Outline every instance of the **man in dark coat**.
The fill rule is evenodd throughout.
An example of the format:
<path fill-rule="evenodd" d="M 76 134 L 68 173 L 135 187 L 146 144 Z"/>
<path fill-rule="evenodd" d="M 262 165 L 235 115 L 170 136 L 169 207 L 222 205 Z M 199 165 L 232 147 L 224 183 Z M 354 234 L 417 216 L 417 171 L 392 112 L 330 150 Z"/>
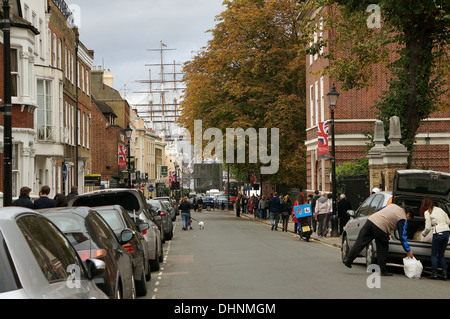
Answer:
<path fill-rule="evenodd" d="M 67 196 L 67 201 L 68 201 L 72 198 L 78 195 L 79 195 L 78 192 L 78 187 L 74 185 L 74 186 L 71 187 L 71 191 Z"/>
<path fill-rule="evenodd" d="M 44 185 L 41 189 L 40 194 L 40 198 L 34 201 L 33 209 L 48 208 L 54 207 L 57 205 L 56 204 L 55 200 L 48 197 L 50 190 L 49 186 Z"/>
<path fill-rule="evenodd" d="M 346 198 L 345 194 L 340 194 L 340 199 L 338 203 L 338 210 L 339 226 L 340 234 L 344 233 L 343 232 L 343 228 L 350 218 L 349 213 L 348 215 L 347 211 L 352 209 L 350 201 Z"/>
<path fill-rule="evenodd" d="M 19 198 L 12 203 L 12 206 L 17 206 L 31 208 L 32 210 L 33 206 L 33 201 L 31 201 L 30 196 L 31 188 L 25 186 L 20 189 L 20 194 Z"/>

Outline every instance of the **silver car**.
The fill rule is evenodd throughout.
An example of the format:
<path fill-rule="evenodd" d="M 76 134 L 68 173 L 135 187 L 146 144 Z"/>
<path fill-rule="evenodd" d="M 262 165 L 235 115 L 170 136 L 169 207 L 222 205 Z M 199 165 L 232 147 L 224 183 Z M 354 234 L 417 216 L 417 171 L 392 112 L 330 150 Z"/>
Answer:
<path fill-rule="evenodd" d="M 414 218 L 408 220 L 407 233 L 408 243 L 415 257 L 423 263 L 427 265 L 431 264 L 431 242 L 423 239 L 421 235 L 425 225 L 424 218 L 420 216 L 419 211 L 422 200 L 425 196 L 432 196 L 436 206 L 441 208 L 450 216 L 449 198 L 450 186 L 450 174 L 446 173 L 428 170 L 401 170 L 396 172 L 394 179 L 392 197 L 392 202 L 402 207 L 407 206 L 412 207 L 414 214 Z M 388 193 L 381 192 L 371 196 L 360 206 L 356 212 L 348 211 L 353 218 L 346 224 L 342 237 L 341 255 L 343 261 L 349 250 L 353 245 L 360 230 L 369 216 L 390 202 Z M 389 245 L 388 262 L 401 262 L 405 254 L 400 241 L 398 231 L 395 231 L 390 234 Z M 376 263 L 376 246 L 374 241 L 361 252 L 361 256 L 366 258 L 366 265 Z M 450 246 L 448 246 L 445 255 L 450 263 Z M 383 195 L 383 198 L 376 204 L 377 195 Z"/>
<path fill-rule="evenodd" d="M 105 263 L 97 259 L 88 259 L 86 262 L 89 268 L 88 273 L 76 251 L 61 231 L 49 220 L 41 214 L 29 209 L 20 207 L 0 208 L 0 299 L 30 299 L 107 299 L 106 295 L 96 286 L 92 279 L 103 276 Z"/>

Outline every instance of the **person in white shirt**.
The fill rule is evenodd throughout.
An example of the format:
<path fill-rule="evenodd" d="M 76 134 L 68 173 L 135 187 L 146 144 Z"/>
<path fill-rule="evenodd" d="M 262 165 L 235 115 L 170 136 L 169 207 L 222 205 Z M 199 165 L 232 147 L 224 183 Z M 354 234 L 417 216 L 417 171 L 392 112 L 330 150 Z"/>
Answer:
<path fill-rule="evenodd" d="M 432 231 L 433 235 L 431 252 L 432 272 L 430 279 L 438 279 L 447 280 L 447 267 L 446 260 L 444 255 L 449 241 L 450 233 L 450 219 L 447 213 L 439 207 L 435 206 L 432 197 L 426 196 L 422 201 L 420 209 L 420 213 L 425 219 L 425 228 L 421 235 L 425 237 Z M 438 260 L 442 268 L 442 272 L 440 278 L 438 275 Z"/>

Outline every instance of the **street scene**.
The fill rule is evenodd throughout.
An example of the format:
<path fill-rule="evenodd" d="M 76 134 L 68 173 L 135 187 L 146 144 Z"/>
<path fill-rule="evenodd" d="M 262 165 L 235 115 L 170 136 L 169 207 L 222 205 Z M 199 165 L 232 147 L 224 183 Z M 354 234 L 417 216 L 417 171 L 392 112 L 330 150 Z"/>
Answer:
<path fill-rule="evenodd" d="M 450 296 L 450 58 L 450 2 L 431 0 L 416 1 L 290 0 L 169 0 L 163 1 L 71 0 L 1 0 L 0 37 L 0 299 L 127 299 L 154 303 L 165 309 L 160 314 L 178 316 L 290 315 L 289 300 L 447 300 Z"/>

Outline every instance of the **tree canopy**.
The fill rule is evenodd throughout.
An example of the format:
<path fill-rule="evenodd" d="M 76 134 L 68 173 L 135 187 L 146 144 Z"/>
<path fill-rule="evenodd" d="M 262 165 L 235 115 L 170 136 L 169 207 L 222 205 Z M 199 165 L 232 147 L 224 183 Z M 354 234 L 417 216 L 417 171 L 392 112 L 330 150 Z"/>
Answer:
<path fill-rule="evenodd" d="M 406 1 L 390 0 L 313 0 L 301 3 L 299 10 L 312 12 L 327 7 L 333 9 L 327 11 L 323 18 L 326 26 L 333 36 L 328 40 L 320 41 L 304 52 L 318 52 L 323 45 L 329 47 L 328 54 L 324 57 L 329 59 L 330 65 L 323 72 L 343 84 L 343 90 L 363 88 L 369 86 L 369 80 L 373 75 L 371 67 L 377 63 L 382 63 L 392 75 L 388 90 L 384 92 L 381 99 L 374 107 L 378 118 L 386 122 L 395 115 L 400 117 L 402 128 L 402 142 L 412 151 L 416 134 L 422 120 L 427 118 L 434 112 L 448 108 L 449 104 L 449 80 L 450 2 L 441 0 Z M 303 41 L 309 41 L 316 30 L 313 15 L 308 19 L 304 19 L 300 27 L 303 32 Z M 370 5 L 376 5 L 380 10 L 381 28 L 369 27 L 368 21 L 374 12 L 368 9 Z"/>
<path fill-rule="evenodd" d="M 191 60 L 184 65 L 184 81 L 186 85 L 184 99 L 181 104 L 182 112 L 179 123 L 194 135 L 194 120 L 202 120 L 203 129 L 210 128 L 218 128 L 223 132 L 225 144 L 226 128 L 256 128 L 279 129 L 279 155 L 280 163 L 278 173 L 269 176 L 270 182 L 305 186 L 305 63 L 304 55 L 300 51 L 300 42 L 297 34 L 298 28 L 295 3 L 287 0 L 225 0 L 226 9 L 216 18 L 217 23 L 214 29 L 210 30 L 213 38 Z M 234 169 L 244 173 L 258 170 L 261 165 L 259 158 L 257 163 L 233 163 Z"/>

